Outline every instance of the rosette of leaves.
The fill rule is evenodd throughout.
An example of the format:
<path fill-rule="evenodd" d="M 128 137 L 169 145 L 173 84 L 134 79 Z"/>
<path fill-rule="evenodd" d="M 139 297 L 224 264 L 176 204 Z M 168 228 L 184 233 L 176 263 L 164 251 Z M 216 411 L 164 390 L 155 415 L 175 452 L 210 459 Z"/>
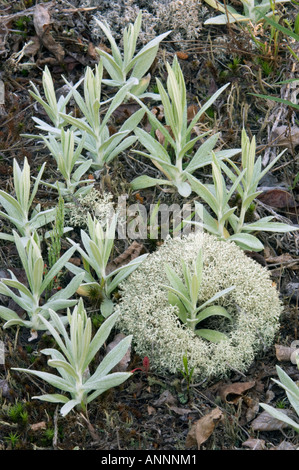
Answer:
<path fill-rule="evenodd" d="M 150 159 L 166 178 L 164 179 L 154 178 L 144 175 L 135 178 L 131 183 L 132 189 L 137 190 L 158 185 L 166 185 L 175 188 L 181 196 L 188 197 L 191 193 L 191 189 L 187 175 L 211 163 L 213 158 L 211 153 L 217 142 L 219 134 L 212 135 L 192 154 L 195 144 L 209 134 L 208 132 L 192 137 L 192 130 L 203 114 L 214 102 L 229 84 L 223 86 L 209 98 L 189 123 L 187 117 L 187 110 L 186 87 L 182 71 L 176 56 L 171 66 L 167 63 L 168 78 L 167 79 L 167 92 L 158 78 L 157 85 L 164 111 L 166 127 L 159 121 L 141 100 L 135 98 L 141 107 L 145 109 L 153 129 L 160 132 L 163 137 L 164 143 L 159 142 L 153 135 L 138 127 L 134 131 L 142 146 L 150 153 L 139 151 L 133 151 Z M 238 153 L 240 149 L 232 149 L 215 152 L 217 158 L 228 158 Z M 166 149 L 169 144 L 170 150 Z"/>
<path fill-rule="evenodd" d="M 229 23 L 242 22 L 251 22 L 254 24 L 264 19 L 264 16 L 272 16 L 275 12 L 271 0 L 241 0 L 242 6 L 243 4 L 244 13 L 243 15 L 237 12 L 235 8 L 230 5 L 224 4 L 217 0 L 205 0 L 208 4 L 223 14 L 209 19 L 204 22 L 205 25 L 215 24 L 213 25 L 221 25 Z M 275 1 L 274 5 L 281 3 L 289 2 L 291 0 L 279 0 Z"/>
<path fill-rule="evenodd" d="M 213 184 L 209 185 L 205 185 L 191 175 L 188 175 L 188 179 L 193 190 L 196 193 L 205 201 L 216 216 L 214 219 L 201 203 L 197 203 L 197 208 L 202 217 L 202 221 L 190 222 L 201 226 L 213 234 L 223 239 L 233 241 L 245 250 L 260 251 L 264 248 L 261 242 L 253 233 L 260 231 L 277 232 L 286 232 L 298 230 L 298 227 L 283 223 L 272 221 L 274 216 L 264 217 L 255 222 L 245 222 L 245 217 L 254 199 L 262 192 L 258 190 L 258 185 L 260 181 L 279 159 L 283 155 L 284 151 L 279 154 L 266 168 L 262 169 L 262 160 L 260 155 L 256 160 L 256 142 L 254 136 L 251 141 L 243 128 L 241 147 L 242 147 L 241 168 L 229 159 L 229 163 L 232 169 L 223 161 L 219 161 L 213 154 L 212 168 Z M 240 208 L 237 214 L 237 206 L 231 207 L 231 200 L 236 197 L 241 201 Z M 228 190 L 223 173 L 233 182 Z"/>
<path fill-rule="evenodd" d="M 76 304 L 77 300 L 71 298 L 77 290 L 83 279 L 83 274 L 79 274 L 74 277 L 67 286 L 47 298 L 46 302 L 43 303 L 43 295 L 46 291 L 48 286 L 56 275 L 63 269 L 66 263 L 75 251 L 77 246 L 70 247 L 57 261 L 45 275 L 45 265 L 41 251 L 39 238 L 36 233 L 31 235 L 25 247 L 18 234 L 14 231 L 14 240 L 23 268 L 25 272 L 27 281 L 26 285 L 20 282 L 10 269 L 11 279 L 2 278 L 0 282 L 0 293 L 10 298 L 27 313 L 28 319 L 21 318 L 18 314 L 8 307 L 0 306 L 0 317 L 5 320 L 4 328 L 19 325 L 31 329 L 31 336 L 29 340 L 34 339 L 37 331 L 47 329 L 41 319 L 44 318 L 49 318 L 49 308 L 55 311 L 61 310 Z"/>
<path fill-rule="evenodd" d="M 105 318 L 112 314 L 114 306 L 111 296 L 120 283 L 136 269 L 146 258 L 147 254 L 141 255 L 131 261 L 127 264 L 116 269 L 108 273 L 108 265 L 114 245 L 117 220 L 117 214 L 113 215 L 110 221 L 108 220 L 106 226 L 106 230 L 104 230 L 100 222 L 93 218 L 88 213 L 88 233 L 81 229 L 81 240 L 84 248 L 77 246 L 72 240 L 68 240 L 76 247 L 82 258 L 84 269 L 75 266 L 71 263 L 67 263 L 66 267 L 76 275 L 84 273 L 84 278 L 79 291 L 80 295 L 90 296 L 91 291 L 95 291 L 101 299 L 101 313 Z"/>
<path fill-rule="evenodd" d="M 84 137 L 80 140 L 75 151 L 75 136 L 73 131 L 69 129 L 67 131 L 61 130 L 60 140 L 56 139 L 53 135 L 43 136 L 42 137 L 47 147 L 57 163 L 57 168 L 64 179 L 64 182 L 58 181 L 54 184 L 43 181 L 43 184 L 51 188 L 58 190 L 60 195 L 65 198 L 76 197 L 79 195 L 83 195 L 89 192 L 93 186 L 93 185 L 90 179 L 81 179 L 90 167 L 93 161 L 92 159 L 86 160 L 81 154 L 84 147 L 85 138 Z"/>
<path fill-rule="evenodd" d="M 34 185 L 30 194 L 31 187 L 30 166 L 25 156 L 22 170 L 15 159 L 13 161 L 13 178 L 15 197 L 1 189 L 0 192 L 0 202 L 6 212 L 0 211 L 0 216 L 4 218 L 17 228 L 20 235 L 26 240 L 37 230 L 55 219 L 55 208 L 42 211 L 40 204 L 36 205 L 34 209 L 30 209 L 37 193 L 41 178 L 45 168 L 46 163 L 43 164 L 35 180 Z M 14 236 L 9 234 L 0 233 L 0 238 L 5 240 L 14 241 Z"/>
<path fill-rule="evenodd" d="M 123 34 L 123 55 L 118 47 L 114 39 L 109 26 L 106 22 L 102 22 L 95 18 L 95 20 L 106 36 L 110 44 L 112 55 L 102 49 L 96 48 L 96 50 L 103 60 L 103 64 L 111 79 L 104 79 L 102 83 L 116 87 L 121 87 L 128 81 L 129 77 L 137 79 L 137 84 L 130 89 L 131 93 L 142 98 L 149 97 L 157 99 L 158 95 L 151 93 L 144 93 L 150 84 L 151 74 L 145 75 L 150 68 L 155 58 L 161 41 L 169 35 L 170 31 L 162 34 L 156 37 L 142 48 L 137 54 L 136 51 L 136 46 L 142 23 L 142 14 L 140 11 L 134 23 L 125 28 Z"/>
<path fill-rule="evenodd" d="M 226 308 L 220 305 L 215 305 L 215 302 L 221 297 L 227 294 L 234 289 L 234 285 L 218 292 L 205 302 L 198 306 L 198 300 L 200 296 L 201 283 L 203 272 L 203 264 L 202 249 L 200 249 L 196 258 L 193 263 L 193 273 L 189 268 L 184 260 L 182 260 L 182 268 L 184 283 L 176 272 L 170 265 L 166 264 L 165 267 L 167 277 L 171 285 L 169 286 L 163 285 L 168 291 L 168 300 L 170 304 L 177 307 L 177 314 L 183 324 L 186 324 L 195 334 L 212 342 L 219 342 L 228 338 L 224 333 L 210 329 L 196 328 L 199 323 L 212 316 L 216 315 L 225 317 L 231 320 L 231 317 Z"/>
<path fill-rule="evenodd" d="M 109 130 L 108 123 L 117 107 L 123 102 L 132 86 L 136 83 L 137 79 L 133 78 L 129 79 L 118 91 L 111 100 L 105 102 L 101 102 L 101 96 L 103 69 L 103 64 L 101 60 L 95 67 L 94 71 L 89 67 L 86 68 L 83 83 L 83 97 L 79 92 L 76 86 L 69 85 L 72 91 L 73 96 L 82 114 L 80 118 L 74 117 L 69 114 L 59 113 L 66 123 L 71 125 L 76 133 L 76 140 L 81 138 L 77 136 L 77 130 L 84 136 L 84 147 L 88 152 L 92 161 L 92 167 L 100 169 L 113 160 L 118 155 L 125 150 L 135 142 L 137 137 L 128 135 L 137 127 L 145 112 L 141 109 L 136 112 L 123 123 L 119 130 L 111 135 Z M 105 105 L 105 112 L 101 118 L 101 111 Z"/>
<path fill-rule="evenodd" d="M 121 384 L 131 376 L 131 372 L 118 372 L 110 373 L 114 366 L 119 363 L 126 353 L 130 345 L 132 337 L 128 336 L 107 354 L 93 373 L 90 373 L 90 365 L 96 355 L 107 339 L 117 319 L 117 314 L 111 315 L 100 327 L 92 339 L 92 324 L 86 313 L 82 298 L 72 311 L 67 310 L 67 325 L 65 326 L 58 315 L 51 309 L 49 310 L 50 322 L 43 316 L 40 320 L 56 341 L 59 349 L 51 348 L 43 349 L 41 353 L 49 356 L 48 365 L 56 369 L 59 375 L 37 370 L 18 368 L 12 369 L 27 373 L 40 378 L 52 386 L 67 393 L 63 394 L 57 393 L 40 395 L 32 398 L 53 403 L 62 403 L 63 405 L 60 410 L 61 416 L 66 416 L 72 409 L 76 408 L 86 413 L 87 405 L 105 391 Z M 65 327 L 69 326 L 69 333 Z"/>
<path fill-rule="evenodd" d="M 40 104 L 47 115 L 52 124 L 33 116 L 33 121 L 37 124 L 37 128 L 48 133 L 49 134 L 59 136 L 61 131 L 67 124 L 65 120 L 62 117 L 60 113 L 66 113 L 66 107 L 72 96 L 74 87 L 76 88 L 80 84 L 82 80 L 78 81 L 76 85 L 70 89 L 66 96 L 62 95 L 57 99 L 53 79 L 47 65 L 42 73 L 42 80 L 44 99 L 35 84 L 31 82 L 32 90 L 29 91 L 30 95 Z M 39 137 L 41 136 L 25 135 L 27 137 Z"/>

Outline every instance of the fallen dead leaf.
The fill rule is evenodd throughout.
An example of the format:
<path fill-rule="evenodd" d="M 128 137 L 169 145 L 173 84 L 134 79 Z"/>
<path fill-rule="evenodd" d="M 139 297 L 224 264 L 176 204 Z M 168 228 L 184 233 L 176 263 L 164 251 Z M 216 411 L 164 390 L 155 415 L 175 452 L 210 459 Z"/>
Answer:
<path fill-rule="evenodd" d="M 251 424 L 253 430 L 256 431 L 272 431 L 281 430 L 285 428 L 289 427 L 289 425 L 271 416 L 270 414 L 265 411 L 263 411 Z M 280 411 L 288 416 L 293 416 L 293 414 L 290 410 L 284 409 L 280 409 Z"/>
<path fill-rule="evenodd" d="M 275 145 L 286 147 L 287 147 L 291 150 L 295 148 L 299 143 L 299 127 L 293 125 L 290 129 L 289 126 L 278 126 L 273 132 L 272 136 L 275 141 Z"/>
<path fill-rule="evenodd" d="M 251 449 L 252 450 L 264 450 L 265 448 L 265 441 L 261 439 L 259 439 L 249 438 L 249 439 L 242 443 L 242 447 L 247 447 Z"/>
<path fill-rule="evenodd" d="M 277 359 L 282 362 L 286 361 L 290 361 L 295 364 L 296 364 L 295 357 L 295 353 L 298 353 L 298 348 L 294 346 L 295 347 L 289 347 L 276 344 L 275 343 L 275 347 L 276 355 Z"/>
<path fill-rule="evenodd" d="M 246 421 L 249 422 L 253 420 L 257 415 L 259 411 L 259 400 L 258 398 L 254 398 L 254 399 L 244 395 L 243 400 L 247 406 L 246 415 Z"/>
<path fill-rule="evenodd" d="M 177 53 L 176 51 L 176 55 L 179 59 L 183 60 L 187 60 L 189 56 L 188 54 L 182 51 L 178 51 Z"/>
<path fill-rule="evenodd" d="M 129 347 L 126 353 L 119 363 L 111 370 L 114 372 L 123 372 L 127 371 L 128 366 L 131 359 L 131 347 Z M 125 334 L 120 333 L 115 336 L 115 337 L 112 342 L 108 344 L 106 350 L 107 354 L 115 347 L 119 344 L 121 340 L 125 338 Z"/>
<path fill-rule="evenodd" d="M 37 431 L 44 430 L 47 428 L 46 423 L 45 421 L 40 421 L 42 422 L 35 423 L 30 425 L 30 429 L 35 432 Z"/>
<path fill-rule="evenodd" d="M 34 11 L 33 22 L 36 33 L 38 37 L 44 46 L 55 56 L 56 60 L 60 63 L 64 59 L 65 53 L 63 48 L 60 44 L 56 42 L 52 35 L 50 31 L 52 22 L 51 17 L 49 11 L 49 6 L 41 4 L 37 4 Z"/>
<path fill-rule="evenodd" d="M 294 264 L 298 263 L 298 260 L 293 258 L 289 253 L 284 253 L 284 254 L 277 256 L 270 256 L 266 258 L 266 262 L 269 264 L 282 264 L 280 265 L 286 264 L 289 266 L 294 263 Z"/>
<path fill-rule="evenodd" d="M 135 239 L 132 244 L 120 255 L 110 262 L 107 266 L 107 274 L 111 273 L 112 272 L 116 269 L 127 264 L 131 261 L 139 256 L 143 248 L 143 244 L 138 243 Z"/>
<path fill-rule="evenodd" d="M 223 418 L 223 414 L 221 410 L 217 407 L 209 413 L 202 418 L 196 421 L 192 426 L 187 436 L 186 441 L 186 447 L 189 448 L 197 445 L 199 451 L 201 445 L 210 437 L 219 421 Z"/>
<path fill-rule="evenodd" d="M 192 413 L 192 411 L 191 409 L 176 407 L 178 406 L 169 406 L 169 409 L 177 414 L 181 416 L 188 415 L 186 414 Z"/>
<path fill-rule="evenodd" d="M 272 189 L 265 191 L 256 198 L 261 201 L 265 204 L 272 207 L 279 208 L 291 208 L 296 206 L 296 201 L 295 201 L 293 196 L 288 192 L 284 190 L 280 189 Z"/>
<path fill-rule="evenodd" d="M 147 409 L 149 417 L 150 416 L 155 415 L 157 412 L 155 408 L 149 405 L 148 405 Z"/>
<path fill-rule="evenodd" d="M 250 381 L 252 382 L 239 382 L 222 386 L 218 389 L 218 393 L 222 401 L 226 402 L 227 403 L 233 404 L 237 403 L 242 396 L 243 393 L 252 388 L 255 386 L 255 381 Z"/>
<path fill-rule="evenodd" d="M 288 442 L 284 441 L 282 441 L 279 445 L 275 447 L 270 449 L 271 450 L 281 450 L 279 451 L 285 450 L 289 451 L 290 450 L 298 450 L 294 445 Z"/>
<path fill-rule="evenodd" d="M 164 405 L 172 406 L 176 406 L 177 405 L 177 401 L 175 397 L 173 396 L 169 390 L 165 390 L 155 402 L 153 402 L 153 405 L 158 407 Z"/>

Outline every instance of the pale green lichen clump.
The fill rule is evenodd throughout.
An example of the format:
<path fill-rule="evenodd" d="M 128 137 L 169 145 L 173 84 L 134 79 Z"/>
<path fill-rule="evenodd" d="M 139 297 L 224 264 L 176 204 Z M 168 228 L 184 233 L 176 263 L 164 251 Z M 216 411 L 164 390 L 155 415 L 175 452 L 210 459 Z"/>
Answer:
<path fill-rule="evenodd" d="M 78 196 L 77 201 L 67 204 L 66 219 L 67 224 L 73 227 L 79 227 L 83 228 L 87 227 L 88 213 L 99 221 L 102 226 L 105 226 L 108 220 L 114 212 L 113 195 L 104 191 L 103 193 L 93 187 L 87 194 Z"/>
<path fill-rule="evenodd" d="M 279 327 L 279 319 L 282 309 L 277 290 L 272 284 L 268 271 L 249 257 L 232 242 L 219 241 L 214 236 L 204 233 L 196 233 L 184 238 L 167 239 L 160 249 L 148 256 L 144 263 L 121 285 L 121 300 L 118 306 L 120 313 L 120 327 L 125 333 L 132 334 L 136 352 L 142 357 L 148 356 L 152 368 L 161 373 L 177 373 L 182 367 L 183 355 L 187 355 L 189 368 L 194 367 L 194 377 L 203 379 L 228 375 L 233 370 L 245 371 L 249 367 L 257 353 L 270 347 Z M 219 304 L 224 306 L 233 317 L 232 321 L 214 319 L 206 326 L 225 332 L 228 336 L 228 340 L 215 344 L 197 336 L 189 329 L 182 325 L 175 312 L 175 308 L 168 303 L 167 292 L 161 285 L 168 283 L 164 268 L 166 262 L 173 266 L 177 273 L 181 273 L 181 258 L 191 264 L 201 245 L 203 249 L 204 267 L 200 302 L 204 302 L 221 290 L 234 285 L 235 289 L 226 296 L 219 299 Z"/>

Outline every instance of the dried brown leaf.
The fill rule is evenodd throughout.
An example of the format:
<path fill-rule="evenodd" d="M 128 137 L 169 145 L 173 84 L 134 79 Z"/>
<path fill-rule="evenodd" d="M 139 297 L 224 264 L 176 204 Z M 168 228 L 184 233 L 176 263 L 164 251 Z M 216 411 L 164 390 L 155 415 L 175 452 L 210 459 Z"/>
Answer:
<path fill-rule="evenodd" d="M 272 207 L 279 208 L 288 208 L 295 207 L 296 203 L 293 196 L 287 191 L 280 189 L 272 189 L 265 191 L 256 198 L 261 201 L 265 204 Z"/>
<path fill-rule="evenodd" d="M 188 448 L 197 445 L 199 451 L 201 445 L 210 437 L 213 432 L 215 427 L 223 417 L 222 411 L 217 407 L 209 413 L 202 418 L 196 421 L 192 426 L 187 436 L 186 441 L 186 447 Z"/>
<path fill-rule="evenodd" d="M 295 352 L 299 350 L 295 346 L 293 347 L 289 347 L 276 344 L 275 346 L 276 356 L 278 360 L 282 362 L 286 361 L 290 361 L 293 362 L 292 359 Z"/>
<path fill-rule="evenodd" d="M 176 51 L 176 55 L 179 59 L 183 60 L 187 60 L 189 56 L 188 54 L 182 51 L 178 51 L 177 53 Z"/>
<path fill-rule="evenodd" d="M 45 421 L 41 421 L 41 422 L 31 424 L 30 427 L 31 430 L 35 432 L 37 431 L 44 430 L 47 428 L 46 422 Z"/>
<path fill-rule="evenodd" d="M 264 410 L 251 424 L 253 430 L 256 431 L 270 431 L 281 430 L 288 427 L 290 426 L 284 422 L 277 419 L 273 417 L 268 413 Z M 293 414 L 290 410 L 284 409 L 280 409 L 280 411 L 288 416 L 292 416 Z"/>
<path fill-rule="evenodd" d="M 131 347 L 129 347 L 126 353 L 119 363 L 111 370 L 114 372 L 126 372 L 131 359 Z M 107 354 L 120 343 L 121 340 L 125 338 L 125 334 L 119 333 L 114 337 L 113 341 L 108 344 L 106 350 Z"/>
<path fill-rule="evenodd" d="M 38 4 L 35 8 L 33 20 L 34 25 L 36 33 L 39 38 L 44 46 L 53 54 L 58 62 L 62 62 L 65 55 L 63 47 L 58 43 L 54 39 L 50 32 L 52 22 L 51 17 L 49 11 L 49 7 L 42 4 Z"/>
<path fill-rule="evenodd" d="M 46 6 L 41 4 L 37 4 L 35 8 L 33 19 L 33 22 L 36 33 L 39 37 L 43 36 L 45 32 L 46 32 L 52 23 L 49 11 L 49 6 Z"/>
<path fill-rule="evenodd" d="M 299 127 L 293 125 L 290 129 L 289 126 L 286 126 L 282 125 L 284 126 L 279 126 L 274 130 L 272 135 L 274 140 L 275 140 L 275 145 L 286 147 L 287 147 L 291 150 L 296 147 L 299 143 Z"/>
<path fill-rule="evenodd" d="M 256 385 L 255 381 L 250 381 L 252 382 L 239 382 L 231 384 L 229 384 L 219 388 L 218 393 L 222 401 L 233 404 L 239 401 L 239 400 L 243 393 L 252 388 Z"/>
<path fill-rule="evenodd" d="M 135 239 L 132 244 L 120 255 L 117 257 L 107 265 L 107 273 L 111 273 L 112 272 L 116 269 L 127 264 L 131 261 L 139 256 L 143 248 L 143 244 L 138 243 Z"/>
<path fill-rule="evenodd" d="M 258 439 L 250 438 L 241 444 L 243 445 L 241 446 L 250 448 L 252 450 L 264 450 L 265 448 L 265 441 L 261 439 Z"/>
<path fill-rule="evenodd" d="M 153 404 L 155 406 L 163 406 L 161 405 L 175 406 L 177 405 L 177 401 L 175 397 L 173 396 L 169 390 L 165 390 L 160 396 Z"/>
<path fill-rule="evenodd" d="M 182 416 L 186 415 L 193 412 L 191 411 L 193 410 L 189 409 L 183 408 L 175 406 L 169 406 L 169 409 L 177 414 Z"/>

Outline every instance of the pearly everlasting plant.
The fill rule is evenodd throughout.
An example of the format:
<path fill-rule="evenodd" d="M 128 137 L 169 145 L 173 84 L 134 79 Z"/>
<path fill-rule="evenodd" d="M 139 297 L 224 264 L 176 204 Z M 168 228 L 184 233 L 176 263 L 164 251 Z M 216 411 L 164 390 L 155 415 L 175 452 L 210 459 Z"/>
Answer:
<path fill-rule="evenodd" d="M 135 97 L 138 102 L 146 111 L 150 122 L 154 130 L 160 132 L 163 140 L 163 144 L 143 129 L 139 128 L 135 129 L 135 133 L 141 144 L 149 153 L 141 151 L 134 152 L 149 158 L 165 177 L 165 179 L 153 178 L 143 175 L 136 178 L 131 182 L 131 186 L 135 190 L 158 185 L 166 185 L 175 188 L 181 196 L 188 197 L 191 193 L 191 188 L 187 176 L 212 162 L 212 152 L 217 142 L 219 134 L 212 135 L 193 153 L 194 146 L 197 142 L 207 136 L 209 132 L 191 138 L 192 130 L 202 116 L 229 84 L 225 85 L 212 95 L 188 124 L 187 110 L 186 87 L 182 71 L 176 56 L 171 67 L 167 62 L 168 79 L 167 77 L 167 92 L 158 78 L 157 84 L 165 116 L 166 126 L 164 126 L 140 100 Z M 234 149 L 216 152 L 217 158 L 227 158 L 236 154 L 240 150 Z"/>
<path fill-rule="evenodd" d="M 202 204 L 197 203 L 197 208 L 202 211 L 203 217 L 202 222 L 188 222 L 203 226 L 207 230 L 223 239 L 233 241 L 241 247 L 248 250 L 259 251 L 263 249 L 263 245 L 253 233 L 260 231 L 283 232 L 298 230 L 298 227 L 283 223 L 272 221 L 274 217 L 264 217 L 255 222 L 249 223 L 245 223 L 245 216 L 251 204 L 257 196 L 262 193 L 258 189 L 259 182 L 263 177 L 274 165 L 282 155 L 284 151 L 279 154 L 266 168 L 262 169 L 261 155 L 256 160 L 256 144 L 254 136 L 251 143 L 244 129 L 242 130 L 242 142 L 241 169 L 233 161 L 228 161 L 233 170 L 223 161 L 219 161 L 213 154 L 212 170 L 213 184 L 209 185 L 205 185 L 191 175 L 188 175 L 188 179 L 193 190 L 196 193 L 205 201 L 216 216 L 215 218 L 204 208 Z M 240 208 L 237 214 L 237 206 L 230 207 L 231 199 L 236 193 L 241 202 Z M 228 190 L 223 173 L 231 180 L 232 184 Z"/>
<path fill-rule="evenodd" d="M 108 123 L 117 107 L 123 102 L 131 88 L 135 84 L 137 79 L 132 78 L 126 82 L 113 97 L 112 99 L 105 102 L 101 102 L 102 79 L 103 73 L 103 66 L 102 61 L 96 66 L 94 71 L 89 67 L 86 68 L 83 83 L 83 96 L 77 91 L 76 87 L 69 84 L 76 102 L 82 114 L 80 118 L 74 117 L 68 114 L 60 113 L 61 117 L 77 131 L 84 135 L 84 147 L 89 154 L 92 161 L 92 167 L 100 169 L 106 164 L 110 163 L 114 158 L 129 147 L 136 141 L 136 136 L 128 136 L 139 123 L 144 114 L 144 110 L 139 110 L 126 120 L 117 132 L 111 135 L 109 130 Z M 109 105 L 104 114 L 101 118 L 102 107 Z"/>
<path fill-rule="evenodd" d="M 230 23 L 243 22 L 251 22 L 254 24 L 264 19 L 264 16 L 271 16 L 274 14 L 273 9 L 273 4 L 275 7 L 276 4 L 289 2 L 291 0 L 277 0 L 272 4 L 271 0 L 241 0 L 242 6 L 243 4 L 244 13 L 243 15 L 237 12 L 235 8 L 230 5 L 224 4 L 217 0 L 205 0 L 208 4 L 214 8 L 222 13 L 221 15 L 211 18 L 205 21 L 204 25 L 221 25 Z"/>
<path fill-rule="evenodd" d="M 142 255 L 131 261 L 127 264 L 116 269 L 108 273 L 108 265 L 114 245 L 117 220 L 117 214 L 113 215 L 111 220 L 107 222 L 105 231 L 100 222 L 93 218 L 88 213 L 88 233 L 81 229 L 81 238 L 84 248 L 76 245 L 72 240 L 68 240 L 76 247 L 82 258 L 84 269 L 75 266 L 70 263 L 66 264 L 67 268 L 75 274 L 80 274 L 84 273 L 84 281 L 80 288 L 81 295 L 89 295 L 90 289 L 95 289 L 102 298 L 101 307 L 101 312 L 105 318 L 112 314 L 114 306 L 111 296 L 114 290 L 118 287 L 119 283 L 128 276 L 143 262 L 147 255 Z"/>
<path fill-rule="evenodd" d="M 12 369 L 27 373 L 40 378 L 52 386 L 67 394 L 58 393 L 36 396 L 32 398 L 53 403 L 63 403 L 60 412 L 62 416 L 66 416 L 72 409 L 76 408 L 86 413 L 87 405 L 105 391 L 122 383 L 132 375 L 130 372 L 120 372 L 110 373 L 111 369 L 124 357 L 131 343 L 131 335 L 125 338 L 105 356 L 94 372 L 90 371 L 91 363 L 96 355 L 107 339 L 117 319 L 117 313 L 110 316 L 101 326 L 92 339 L 92 324 L 85 311 L 82 298 L 71 314 L 69 308 L 67 314 L 67 325 L 70 329 L 69 333 L 60 318 L 53 310 L 49 310 L 50 322 L 43 316 L 40 320 L 56 341 L 59 349 L 49 348 L 40 351 L 49 357 L 48 365 L 56 369 L 59 375 L 36 370 L 17 368 Z"/>
<path fill-rule="evenodd" d="M 103 83 L 110 86 L 119 87 L 123 86 L 128 81 L 129 77 L 137 79 L 137 83 L 130 89 L 131 93 L 141 98 L 148 97 L 156 98 L 157 95 L 150 93 L 144 93 L 148 86 L 151 78 L 150 74 L 145 76 L 155 59 L 158 49 L 160 43 L 165 37 L 169 35 L 170 31 L 162 34 L 156 37 L 142 48 L 137 54 L 136 51 L 136 45 L 142 22 L 142 15 L 140 11 L 135 22 L 124 29 L 123 38 L 123 54 L 122 54 L 115 41 L 107 22 L 102 22 L 95 18 L 98 25 L 102 30 L 108 39 L 111 46 L 112 55 L 102 49 L 96 48 L 96 50 L 101 57 L 103 61 L 104 66 L 111 78 L 111 79 L 104 79 Z"/>
<path fill-rule="evenodd" d="M 46 164 L 43 164 L 36 178 L 31 194 L 30 193 L 31 188 L 30 167 L 26 157 L 25 158 L 22 170 L 15 159 L 13 161 L 13 179 L 14 183 L 15 197 L 0 189 L 0 203 L 6 211 L 0 211 L 0 216 L 4 218 L 17 228 L 18 232 L 25 240 L 32 235 L 34 231 L 44 226 L 55 219 L 55 209 L 42 211 L 39 204 L 33 209 L 31 207 L 37 192 L 40 181 Z M 0 238 L 7 240 L 14 241 L 14 237 L 9 234 L 0 233 Z"/>
<path fill-rule="evenodd" d="M 37 125 L 37 128 L 48 133 L 49 134 L 59 136 L 61 131 L 67 124 L 65 120 L 62 117 L 60 113 L 66 113 L 66 107 L 72 96 L 73 92 L 73 88 L 68 92 L 66 96 L 61 95 L 59 99 L 57 100 L 53 79 L 47 65 L 42 75 L 42 82 L 44 95 L 44 99 L 35 85 L 31 82 L 32 90 L 29 91 L 30 95 L 40 104 L 50 120 L 51 124 L 33 116 L 33 119 Z M 76 87 L 80 85 L 80 80 L 75 86 Z M 30 135 L 27 137 L 35 137 Z"/>
<path fill-rule="evenodd" d="M 88 179 L 84 180 L 81 179 L 88 170 L 93 162 L 92 159 L 87 160 L 82 157 L 81 153 L 84 146 L 84 136 L 79 142 L 75 151 L 75 137 L 74 132 L 69 129 L 67 131 L 61 130 L 60 140 L 58 140 L 52 135 L 42 136 L 43 140 L 57 163 L 57 168 L 61 174 L 64 180 L 64 182 L 57 181 L 56 184 L 51 184 L 47 182 L 42 182 L 47 186 L 54 189 L 58 189 L 61 196 L 65 198 L 76 197 L 81 194 L 81 196 L 89 192 L 93 186 L 91 180 Z"/>
<path fill-rule="evenodd" d="M 189 327 L 197 335 L 213 342 L 224 341 L 228 337 L 223 333 L 209 329 L 197 329 L 196 326 L 201 322 L 212 316 L 219 315 L 227 318 L 231 320 L 231 317 L 225 308 L 219 305 L 212 305 L 221 297 L 227 294 L 234 289 L 234 285 L 218 292 L 209 299 L 202 303 L 198 307 L 198 300 L 200 297 L 201 284 L 203 272 L 203 264 L 202 249 L 200 249 L 196 258 L 193 263 L 193 273 L 184 260 L 182 262 L 183 281 L 173 268 L 167 264 L 165 266 L 166 274 L 171 286 L 161 285 L 169 291 L 168 296 L 168 300 L 170 304 L 177 307 L 177 313 L 181 321 Z"/>
<path fill-rule="evenodd" d="M 0 281 L 0 293 L 10 298 L 26 312 L 28 319 L 24 319 L 8 307 L 0 306 L 0 317 L 5 320 L 4 328 L 18 325 L 31 329 L 31 335 L 30 340 L 34 338 L 37 331 L 46 329 L 44 324 L 41 319 L 49 317 L 49 308 L 56 311 L 76 304 L 78 300 L 70 300 L 82 282 L 83 275 L 79 274 L 72 279 L 68 285 L 51 296 L 43 303 L 43 295 L 54 278 L 65 265 L 76 249 L 76 246 L 69 248 L 58 260 L 51 268 L 47 274 L 44 273 L 45 265 L 42 255 L 38 235 L 35 233 L 31 235 L 25 247 L 18 234 L 14 231 L 14 241 L 24 270 L 26 275 L 28 287 L 19 281 L 14 274 L 10 270 L 11 279 L 3 278 Z"/>

